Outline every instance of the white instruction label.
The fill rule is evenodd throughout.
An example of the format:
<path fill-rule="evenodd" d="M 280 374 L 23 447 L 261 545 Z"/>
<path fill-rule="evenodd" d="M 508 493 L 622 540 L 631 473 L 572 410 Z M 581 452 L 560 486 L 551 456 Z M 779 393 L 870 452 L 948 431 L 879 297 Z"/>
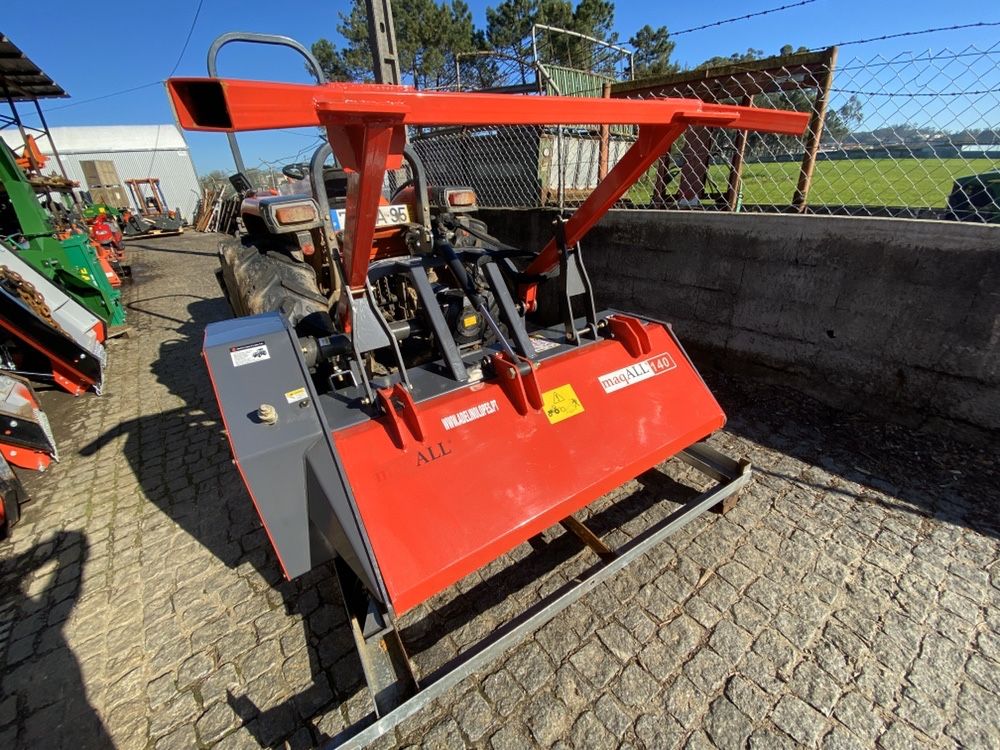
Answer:
<path fill-rule="evenodd" d="M 263 361 L 270 358 L 268 348 L 264 342 L 256 342 L 251 344 L 247 344 L 230 348 L 230 354 L 234 367 L 239 367 L 245 365 Z"/>
<path fill-rule="evenodd" d="M 442 418 L 442 424 L 446 430 L 450 430 L 472 422 L 488 415 L 498 412 L 498 402 L 494 399 L 464 410 L 452 415 L 448 415 Z"/>
<path fill-rule="evenodd" d="M 534 351 L 537 353 L 543 352 L 559 346 L 559 344 L 540 336 L 531 336 L 530 338 Z"/>
<path fill-rule="evenodd" d="M 612 372 L 599 376 L 599 382 L 606 393 L 611 393 L 671 370 L 677 366 L 669 354 L 663 353 L 646 360 Z"/>

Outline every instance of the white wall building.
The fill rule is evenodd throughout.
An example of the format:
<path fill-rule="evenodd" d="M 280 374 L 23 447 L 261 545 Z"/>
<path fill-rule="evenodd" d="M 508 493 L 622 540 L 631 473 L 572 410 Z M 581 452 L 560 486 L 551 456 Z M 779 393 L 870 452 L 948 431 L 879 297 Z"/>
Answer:
<path fill-rule="evenodd" d="M 79 181 L 81 190 L 88 189 L 80 164 L 81 160 L 113 160 L 124 187 L 124 180 L 157 177 L 170 208 L 179 208 L 185 220 L 191 221 L 199 194 L 199 184 L 187 143 L 175 125 L 153 125 L 51 127 L 52 138 L 61 157 L 69 179 Z M 9 146 L 18 151 L 23 144 L 17 129 L 8 129 L 0 133 Z M 50 155 L 49 140 L 43 137 L 38 139 L 38 145 L 43 154 Z M 44 172 L 58 172 L 58 166 L 53 158 L 47 163 Z"/>

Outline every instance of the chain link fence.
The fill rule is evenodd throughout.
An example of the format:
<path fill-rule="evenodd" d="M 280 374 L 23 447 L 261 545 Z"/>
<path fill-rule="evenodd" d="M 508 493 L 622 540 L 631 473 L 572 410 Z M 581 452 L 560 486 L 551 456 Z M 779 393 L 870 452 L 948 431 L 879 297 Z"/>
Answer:
<path fill-rule="evenodd" d="M 693 128 L 620 201 L 621 208 L 683 208 L 708 210 L 787 211 L 792 210 L 855 215 L 1000 221 L 1000 43 L 989 47 L 836 60 L 836 49 L 670 75 L 655 82 L 627 80 L 629 69 L 606 62 L 596 73 L 537 63 L 512 56 L 480 54 L 459 62 L 451 89 L 520 91 L 530 96 L 551 94 L 624 97 L 683 96 L 719 102 L 810 111 L 823 122 L 822 137 L 815 140 L 729 130 Z M 499 207 L 577 207 L 635 140 L 635 129 L 628 126 L 599 127 L 584 124 L 560 127 L 516 127 L 435 129 L 410 133 L 433 182 L 474 186 L 483 205 Z"/>

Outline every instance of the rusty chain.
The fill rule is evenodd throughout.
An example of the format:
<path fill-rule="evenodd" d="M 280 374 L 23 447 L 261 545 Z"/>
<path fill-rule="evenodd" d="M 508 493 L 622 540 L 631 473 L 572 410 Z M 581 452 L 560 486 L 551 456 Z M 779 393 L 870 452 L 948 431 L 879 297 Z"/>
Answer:
<path fill-rule="evenodd" d="M 35 287 L 32 283 L 26 280 L 18 273 L 4 265 L 0 265 L 0 283 L 18 297 L 37 315 L 58 331 L 63 332 L 62 328 L 52 317 L 51 310 L 46 303 L 44 297 Z"/>

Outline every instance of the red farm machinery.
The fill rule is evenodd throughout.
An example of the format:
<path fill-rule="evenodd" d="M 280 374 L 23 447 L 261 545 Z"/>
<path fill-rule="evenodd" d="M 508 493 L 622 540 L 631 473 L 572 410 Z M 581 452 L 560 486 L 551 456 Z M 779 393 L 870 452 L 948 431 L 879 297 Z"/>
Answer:
<path fill-rule="evenodd" d="M 247 233 L 220 246 L 220 280 L 237 318 L 208 325 L 203 350 L 236 463 L 286 576 L 293 578 L 333 559 L 375 709 L 367 722 L 335 740 L 358 746 L 376 739 L 697 516 L 733 496 L 749 480 L 749 464 L 722 455 L 702 441 L 725 424 L 725 416 L 668 324 L 629 313 L 597 308 L 581 251 L 580 240 L 690 125 L 795 135 L 804 131 L 808 114 L 672 99 L 637 101 L 416 91 L 399 85 L 326 83 L 307 51 L 290 39 L 228 34 L 212 47 L 209 79 L 175 78 L 167 83 L 178 120 L 185 129 L 228 133 L 240 167 L 234 132 L 310 126 L 324 127 L 329 139 L 308 164 L 291 165 L 283 171 L 301 190 L 294 195 L 258 196 L 246 187 L 241 216 Z M 542 248 L 513 248 L 497 240 L 476 216 L 474 192 L 460 185 L 428 185 L 420 159 L 407 143 L 406 128 L 428 126 L 569 125 L 581 123 L 638 125 L 636 141 L 574 214 L 555 223 L 552 237 Z M 397 627 L 397 617 L 560 522 L 599 555 L 589 572 L 553 593 L 433 674 L 414 675 Z M 715 480 L 714 485 L 617 550 L 611 550 L 572 515 L 603 495 L 675 455 Z M 216 79 L 214 57 L 223 43 L 236 40 L 288 44 L 311 61 L 318 85 Z M 404 168 L 409 179 L 386 191 L 387 172 Z M 323 166 L 332 151 L 337 166 Z"/>

